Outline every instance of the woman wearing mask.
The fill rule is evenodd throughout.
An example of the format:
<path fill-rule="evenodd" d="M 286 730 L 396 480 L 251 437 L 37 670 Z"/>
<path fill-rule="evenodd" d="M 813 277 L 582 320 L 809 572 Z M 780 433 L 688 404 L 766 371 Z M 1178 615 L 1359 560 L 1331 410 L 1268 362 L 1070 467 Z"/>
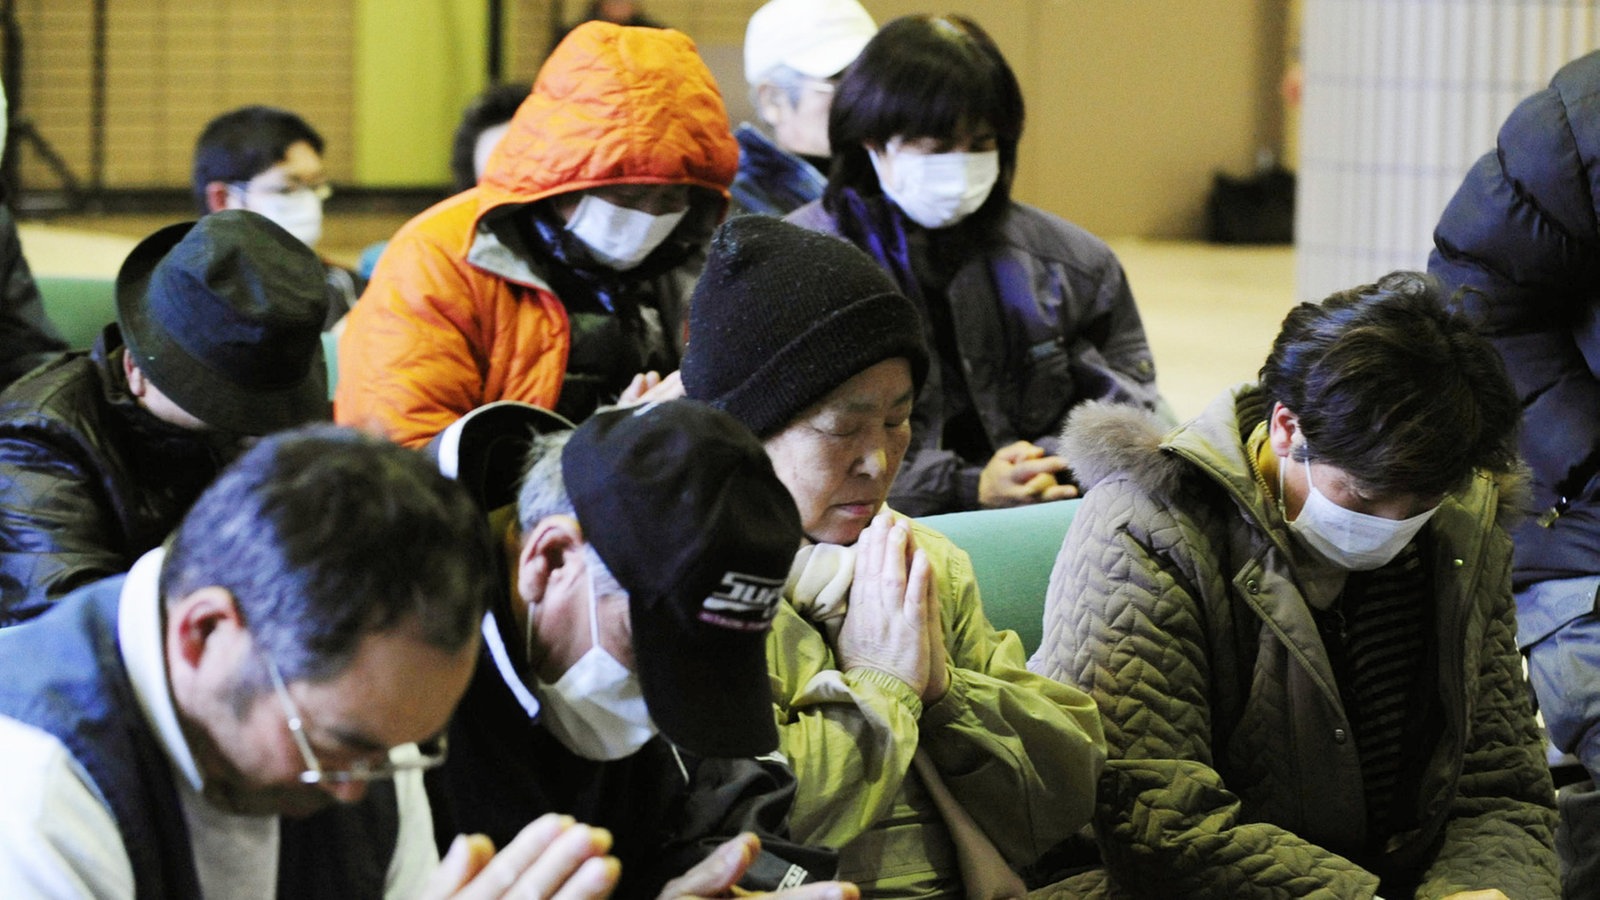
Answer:
<path fill-rule="evenodd" d="M 637 396 L 657 381 L 652 373 L 676 370 L 687 294 L 702 261 L 704 244 L 726 208 L 738 152 L 716 84 L 687 37 L 675 31 L 591 22 L 576 28 L 551 56 L 489 159 L 481 183 L 425 211 L 401 229 L 385 250 L 340 343 L 336 420 L 420 445 L 471 409 L 496 400 L 517 400 L 555 410 L 575 422 L 622 395 Z"/>
<path fill-rule="evenodd" d="M 868 252 L 920 309 L 934 364 L 917 399 L 911 446 L 891 497 L 897 509 L 912 515 L 1048 501 L 1077 495 L 1065 460 L 1055 453 L 1053 441 L 1069 408 L 1089 398 L 1153 407 L 1156 397 L 1153 363 L 1137 310 L 1117 259 L 1102 241 L 1056 216 L 1010 199 L 1025 111 L 1016 78 L 987 33 L 965 17 L 916 15 L 894 20 L 876 35 L 841 79 L 830 113 L 829 138 L 837 157 L 824 199 L 790 214 L 796 224 L 842 236 Z"/>

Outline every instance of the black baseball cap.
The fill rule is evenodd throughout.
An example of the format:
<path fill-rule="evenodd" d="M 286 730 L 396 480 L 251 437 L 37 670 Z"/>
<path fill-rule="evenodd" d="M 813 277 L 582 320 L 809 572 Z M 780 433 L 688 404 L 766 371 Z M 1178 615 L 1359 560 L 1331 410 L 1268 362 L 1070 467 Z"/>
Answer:
<path fill-rule="evenodd" d="M 585 537 L 629 594 L 635 661 L 647 707 L 656 726 L 673 743 L 702 757 L 747 757 L 770 752 L 778 746 L 766 660 L 766 641 L 792 560 L 803 538 L 798 510 L 756 437 L 734 417 L 697 401 L 685 399 L 598 412 L 578 427 L 562 452 L 563 478 Z"/>

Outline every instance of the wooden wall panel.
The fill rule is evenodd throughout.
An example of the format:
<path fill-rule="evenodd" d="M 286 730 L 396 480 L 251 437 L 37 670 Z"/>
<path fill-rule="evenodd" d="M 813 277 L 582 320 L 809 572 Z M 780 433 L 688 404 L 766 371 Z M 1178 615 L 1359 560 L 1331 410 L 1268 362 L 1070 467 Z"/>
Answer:
<path fill-rule="evenodd" d="M 136 0 L 107 4 L 103 187 L 114 189 L 186 186 L 194 141 L 206 121 L 224 111 L 252 102 L 286 107 L 303 116 L 327 141 L 326 160 L 334 181 L 348 181 L 352 167 L 353 3 L 322 0 Z M 25 63 L 20 94 L 10 85 L 7 91 L 82 182 L 92 183 L 96 176 L 92 156 L 93 4 L 84 0 L 18 0 L 17 16 Z M 36 152 L 23 148 L 19 167 L 24 187 L 52 188 L 57 181 Z"/>

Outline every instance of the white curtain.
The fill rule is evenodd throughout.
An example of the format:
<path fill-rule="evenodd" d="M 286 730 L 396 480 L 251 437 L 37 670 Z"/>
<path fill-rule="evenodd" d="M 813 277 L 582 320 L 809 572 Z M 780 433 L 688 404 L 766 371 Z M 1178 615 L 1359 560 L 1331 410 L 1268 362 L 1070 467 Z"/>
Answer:
<path fill-rule="evenodd" d="M 1600 46 L 1600 0 L 1305 0 L 1302 42 L 1304 77 L 1296 224 L 1297 298 L 1315 301 L 1337 290 L 1365 283 L 1393 269 L 1424 269 L 1438 217 L 1475 159 L 1493 148 L 1499 127 L 1518 101 L 1544 87 L 1560 65 Z"/>

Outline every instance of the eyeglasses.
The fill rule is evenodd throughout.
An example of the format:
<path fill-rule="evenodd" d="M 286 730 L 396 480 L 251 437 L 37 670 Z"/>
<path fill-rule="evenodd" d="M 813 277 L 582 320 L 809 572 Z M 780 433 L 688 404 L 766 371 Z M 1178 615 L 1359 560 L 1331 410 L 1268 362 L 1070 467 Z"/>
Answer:
<path fill-rule="evenodd" d="M 307 768 L 299 774 L 299 782 L 309 785 L 353 783 L 392 779 L 401 772 L 427 770 L 443 765 L 447 756 L 447 740 L 444 734 L 420 743 L 403 745 L 390 750 L 384 762 L 373 764 L 358 762 L 343 770 L 325 770 L 317 758 L 305 733 L 302 716 L 288 692 L 283 678 L 274 660 L 262 652 L 275 691 L 286 716 L 288 728 Z"/>
<path fill-rule="evenodd" d="M 308 191 L 320 201 L 327 201 L 333 194 L 333 188 L 328 182 L 313 185 L 297 184 L 286 184 L 281 186 L 267 187 L 256 185 L 249 181 L 234 181 L 228 183 L 234 187 L 245 193 L 255 192 L 283 197 L 292 197 Z"/>

